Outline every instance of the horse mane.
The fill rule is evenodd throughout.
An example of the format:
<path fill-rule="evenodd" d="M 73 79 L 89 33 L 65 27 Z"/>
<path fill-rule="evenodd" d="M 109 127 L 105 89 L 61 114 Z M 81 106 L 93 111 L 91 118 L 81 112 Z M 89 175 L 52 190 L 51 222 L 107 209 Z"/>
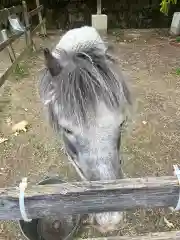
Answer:
<path fill-rule="evenodd" d="M 110 110 L 117 110 L 124 107 L 125 103 L 131 103 L 130 94 L 116 60 L 106 51 L 104 51 L 94 44 L 93 46 L 86 45 L 81 52 L 81 49 L 74 51 L 65 51 L 61 49 L 56 49 L 58 54 L 56 58 L 60 64 L 53 67 L 62 69 L 55 69 L 60 73 L 56 76 L 52 76 L 48 68 L 46 68 L 43 77 L 41 78 L 39 90 L 40 90 L 40 96 L 47 108 L 50 121 L 56 129 L 60 129 L 59 120 L 62 116 L 68 119 L 73 119 L 78 123 L 83 124 L 88 122 L 92 115 L 95 117 L 97 106 L 100 101 L 103 101 Z"/>

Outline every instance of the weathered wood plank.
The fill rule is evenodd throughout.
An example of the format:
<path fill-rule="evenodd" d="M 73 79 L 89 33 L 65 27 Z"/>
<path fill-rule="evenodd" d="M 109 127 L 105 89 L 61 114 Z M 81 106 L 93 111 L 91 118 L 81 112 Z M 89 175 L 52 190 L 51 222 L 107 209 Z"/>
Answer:
<path fill-rule="evenodd" d="M 29 46 L 27 46 L 24 50 L 16 59 L 12 64 L 4 73 L 0 78 L 0 87 L 2 86 L 8 77 L 17 66 L 18 64 L 25 56 L 26 55 L 30 52 L 32 48 L 31 45 Z M 1 204 L 1 196 L 0 198 L 0 206 Z M 1 189 L 0 191 L 1 193 Z"/>
<path fill-rule="evenodd" d="M 0 52 L 6 47 L 11 44 L 21 36 L 25 33 L 24 32 L 20 32 L 18 33 L 13 35 L 9 38 L 7 38 L 9 39 L 5 41 L 1 43 L 0 44 Z"/>
<path fill-rule="evenodd" d="M 67 214 L 77 214 L 110 211 L 123 211 L 128 209 L 141 208 L 148 208 L 165 207 L 176 206 L 179 195 L 179 186 L 176 177 L 170 177 L 166 176 L 166 177 L 135 179 L 124 179 L 116 181 L 94 182 L 77 182 L 39 186 L 29 186 L 26 191 L 25 196 L 25 203 L 29 218 L 37 218 L 49 215 L 55 215 L 56 213 Z M 21 215 L 19 210 L 18 197 L 19 191 L 15 188 L 8 188 L 6 189 L 0 189 L 0 219 L 9 219 L 13 220 L 21 219 Z"/>
<path fill-rule="evenodd" d="M 93 238 L 81 239 L 79 238 L 75 240 L 180 240 L 180 231 L 170 231 L 168 232 L 163 232 L 149 233 L 145 235 L 129 236 L 119 236 L 105 237 Z"/>
<path fill-rule="evenodd" d="M 43 5 L 38 6 L 36 9 L 34 9 L 28 13 L 29 17 L 32 17 L 37 14 L 42 10 L 43 10 Z"/>

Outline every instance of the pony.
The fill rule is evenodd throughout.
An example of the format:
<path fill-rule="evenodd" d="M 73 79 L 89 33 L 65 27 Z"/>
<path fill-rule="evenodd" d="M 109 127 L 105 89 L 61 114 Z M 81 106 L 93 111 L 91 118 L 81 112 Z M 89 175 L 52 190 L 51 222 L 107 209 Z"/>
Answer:
<path fill-rule="evenodd" d="M 126 118 L 126 109 L 131 103 L 131 96 L 124 77 L 116 59 L 108 52 L 108 48 L 95 28 L 88 26 L 72 29 L 65 33 L 52 51 L 47 48 L 44 49 L 45 68 L 43 74 L 40 79 L 39 90 L 41 100 L 44 105 L 50 124 L 55 131 L 63 140 L 66 151 L 84 178 L 83 180 L 93 181 L 102 180 L 113 180 L 123 178 L 121 166 L 121 160 L 119 152 L 121 143 L 121 135 L 123 124 Z M 95 220 L 100 229 L 106 232 L 115 229 L 121 221 L 123 217 L 123 213 L 119 212 L 107 212 L 95 214 Z"/>

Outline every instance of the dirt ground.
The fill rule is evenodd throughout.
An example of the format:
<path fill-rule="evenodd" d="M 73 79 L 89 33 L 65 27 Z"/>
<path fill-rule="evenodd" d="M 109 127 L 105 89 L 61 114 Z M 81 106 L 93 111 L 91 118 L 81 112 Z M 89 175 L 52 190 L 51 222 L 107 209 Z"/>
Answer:
<path fill-rule="evenodd" d="M 169 45 L 168 38 L 164 31 L 129 31 L 122 32 L 114 31 L 109 35 L 109 41 L 113 43 L 115 50 L 119 57 L 120 65 L 128 76 L 128 84 L 132 93 L 134 106 L 131 117 L 123 134 L 123 143 L 121 149 L 121 153 L 123 157 L 123 168 L 128 177 L 172 175 L 174 164 L 179 162 L 180 148 L 180 123 L 179 119 L 180 111 L 180 76 L 176 75 L 176 70 L 180 65 L 180 49 Z M 51 176 L 58 175 L 63 179 L 71 181 L 77 180 L 78 178 L 74 170 L 68 162 L 67 158 L 61 150 L 61 142 L 55 136 L 46 121 L 42 111 L 42 106 L 40 102 L 37 89 L 38 80 L 38 72 L 43 66 L 43 57 L 39 46 L 47 46 L 51 47 L 59 40 L 59 36 L 50 36 L 45 40 L 36 37 L 35 41 L 38 51 L 32 54 L 23 64 L 28 72 L 23 77 L 17 77 L 13 73 L 0 90 L 0 136 L 9 139 L 5 142 L 0 144 L 0 187 L 11 186 L 18 186 L 22 177 L 27 176 L 30 183 L 36 183 L 41 180 L 47 175 Z M 113 235 L 128 235 L 141 234 L 149 232 L 165 231 L 178 229 L 180 222 L 180 214 L 172 214 L 169 210 L 159 209 L 154 210 L 148 209 L 145 211 L 138 209 L 134 211 L 127 212 L 125 221 L 119 229 Z M 23 239 L 16 222 L 0 222 L 0 239 Z M 29 124 L 28 131 L 21 133 L 16 137 L 11 131 L 12 125 L 22 120 L 27 120 Z M 84 228 L 80 231 L 79 236 L 84 237 L 89 236 L 90 231 Z M 161 219 L 164 215 L 173 225 L 170 227 Z M 96 233 L 91 231 L 91 235 Z"/>

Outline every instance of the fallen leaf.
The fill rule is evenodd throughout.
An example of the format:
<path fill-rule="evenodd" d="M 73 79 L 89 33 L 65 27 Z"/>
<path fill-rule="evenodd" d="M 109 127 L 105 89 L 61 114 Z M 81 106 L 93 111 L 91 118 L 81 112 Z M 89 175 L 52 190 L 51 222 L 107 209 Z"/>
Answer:
<path fill-rule="evenodd" d="M 9 140 L 6 138 L 0 138 L 0 144 L 7 141 Z"/>
<path fill-rule="evenodd" d="M 12 131 L 14 132 L 18 132 L 22 131 L 26 132 L 27 131 L 26 126 L 27 128 L 28 122 L 24 120 L 16 124 L 12 127 Z"/>

